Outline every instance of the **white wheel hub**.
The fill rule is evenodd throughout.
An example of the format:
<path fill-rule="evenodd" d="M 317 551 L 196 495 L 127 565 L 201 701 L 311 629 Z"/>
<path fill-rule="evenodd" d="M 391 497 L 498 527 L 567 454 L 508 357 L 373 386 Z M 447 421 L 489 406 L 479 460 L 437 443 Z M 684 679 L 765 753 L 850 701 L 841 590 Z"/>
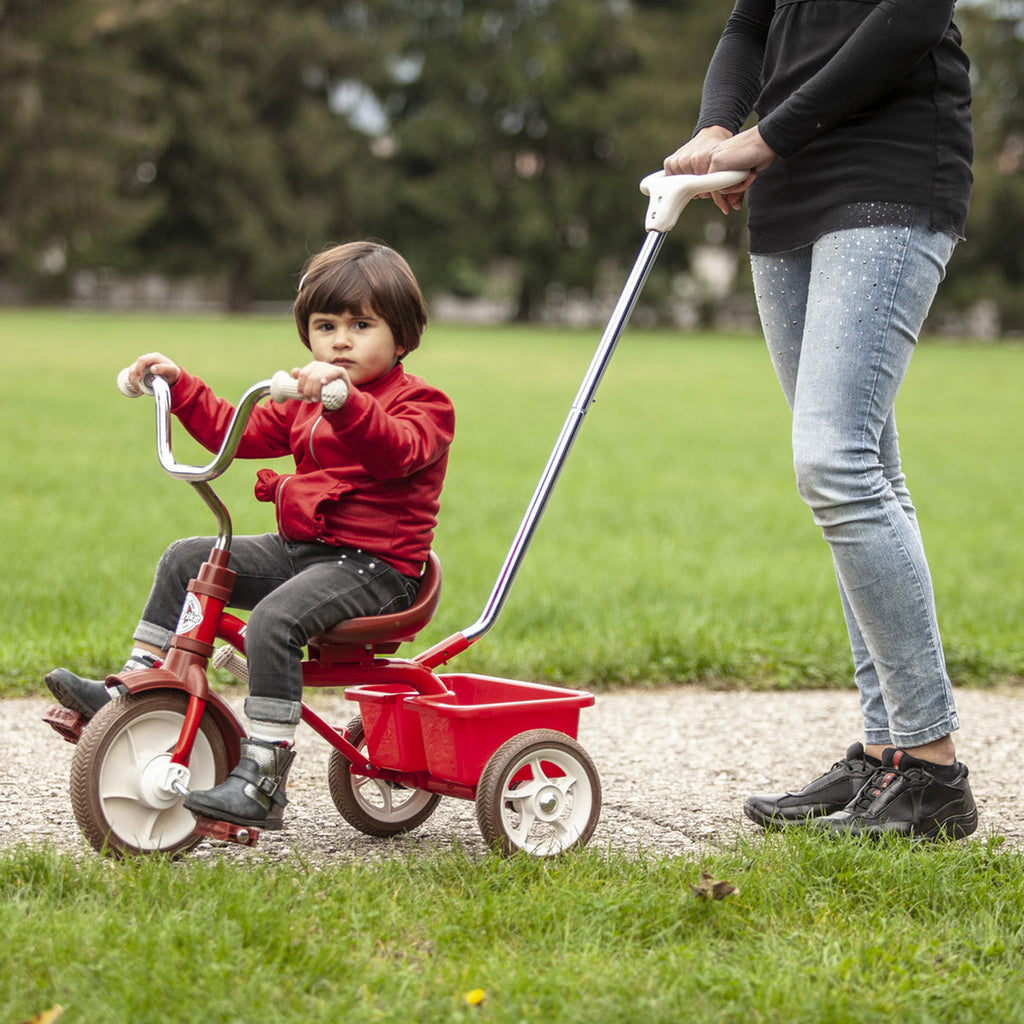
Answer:
<path fill-rule="evenodd" d="M 557 818 L 561 812 L 562 800 L 562 795 L 554 786 L 545 786 L 535 795 L 535 811 L 538 818 L 549 821 Z"/>
<path fill-rule="evenodd" d="M 190 772 L 187 767 L 172 762 L 170 753 L 164 753 L 152 758 L 142 769 L 139 787 L 139 797 L 140 801 L 155 809 L 164 810 L 174 806 L 188 790 Z"/>
<path fill-rule="evenodd" d="M 509 780 L 526 767 L 533 778 L 511 783 L 504 793 L 506 812 L 504 816 L 506 835 L 519 847 L 532 853 L 548 854 L 558 852 L 575 842 L 589 813 L 591 795 L 587 779 L 574 759 L 557 750 L 544 750 L 521 760 L 505 775 Z"/>

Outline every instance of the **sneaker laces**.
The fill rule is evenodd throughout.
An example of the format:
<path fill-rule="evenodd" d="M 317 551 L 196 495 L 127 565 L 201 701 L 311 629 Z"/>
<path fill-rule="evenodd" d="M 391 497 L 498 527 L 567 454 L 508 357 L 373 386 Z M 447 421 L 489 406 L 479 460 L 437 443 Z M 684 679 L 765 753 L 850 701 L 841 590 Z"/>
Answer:
<path fill-rule="evenodd" d="M 873 771 L 850 806 L 851 810 L 865 810 L 888 788 L 900 777 L 916 769 L 924 770 L 924 765 L 917 759 L 911 757 L 902 750 L 887 747 L 882 753 L 881 765 Z M 905 768 L 900 762 L 905 759 L 911 762 Z"/>
<path fill-rule="evenodd" d="M 899 769 L 883 764 L 871 774 L 847 810 L 856 811 L 866 810 L 893 782 L 900 774 Z"/>

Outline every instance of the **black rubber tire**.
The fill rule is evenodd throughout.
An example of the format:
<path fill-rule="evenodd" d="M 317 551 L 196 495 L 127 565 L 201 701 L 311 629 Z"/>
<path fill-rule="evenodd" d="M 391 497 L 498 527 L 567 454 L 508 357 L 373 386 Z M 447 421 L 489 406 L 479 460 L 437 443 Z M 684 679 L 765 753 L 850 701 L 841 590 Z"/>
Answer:
<path fill-rule="evenodd" d="M 479 827 L 487 846 L 505 856 L 521 851 L 537 856 L 555 856 L 575 848 L 582 848 L 592 836 L 600 814 L 601 790 L 599 777 L 591 758 L 577 741 L 557 730 L 537 729 L 518 734 L 504 743 L 487 762 L 477 787 L 476 810 Z"/>
<path fill-rule="evenodd" d="M 372 779 L 352 773 L 350 760 L 337 750 L 332 750 L 328 768 L 328 781 L 332 799 L 339 813 L 353 828 L 367 835 L 378 837 L 389 837 L 406 833 L 417 827 L 429 818 L 440 801 L 440 796 L 423 790 L 397 786 L 379 779 Z M 361 718 L 357 716 L 348 725 L 348 740 L 363 753 L 366 747 Z"/>
<path fill-rule="evenodd" d="M 196 846 L 204 838 L 194 832 L 195 819 L 179 798 L 154 804 L 147 798 L 143 781 L 146 770 L 168 762 L 184 721 L 189 696 L 182 692 L 163 690 L 118 697 L 100 709 L 85 728 L 74 752 L 70 775 L 71 804 L 79 826 L 94 850 L 118 858 L 157 853 L 176 858 Z M 207 789 L 224 781 L 230 769 L 230 757 L 223 735 L 208 713 L 201 721 L 190 763 L 190 788 Z"/>

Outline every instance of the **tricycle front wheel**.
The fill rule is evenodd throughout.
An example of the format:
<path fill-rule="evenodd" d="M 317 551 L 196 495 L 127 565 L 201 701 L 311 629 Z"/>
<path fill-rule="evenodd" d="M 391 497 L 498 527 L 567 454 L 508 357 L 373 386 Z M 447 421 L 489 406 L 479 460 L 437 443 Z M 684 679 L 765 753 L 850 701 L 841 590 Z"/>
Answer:
<path fill-rule="evenodd" d="M 180 794 L 167 787 L 172 753 L 180 735 L 188 703 L 187 693 L 163 690 L 119 697 L 99 710 L 84 730 L 72 760 L 70 786 L 72 808 L 83 834 L 96 850 L 117 857 L 157 853 L 178 857 L 195 846 L 204 838 L 195 831 L 195 818 L 184 806 Z M 230 769 L 230 756 L 224 738 L 210 714 L 203 715 L 189 763 L 189 789 L 208 789 L 224 781 Z"/>
<path fill-rule="evenodd" d="M 600 781 L 594 764 L 582 746 L 566 734 L 552 730 L 538 729 L 518 734 L 503 744 L 487 762 L 477 787 L 476 808 L 479 828 L 488 846 L 506 856 L 520 850 L 538 856 L 553 856 L 587 844 L 597 824 L 601 803 Z"/>
<path fill-rule="evenodd" d="M 388 837 L 411 831 L 430 817 L 440 800 L 439 795 L 354 773 L 350 760 L 334 749 L 330 756 L 328 772 L 329 789 L 335 806 L 344 819 L 358 831 L 371 836 Z M 356 717 L 347 725 L 348 742 L 365 754 L 366 744 L 361 717 Z"/>

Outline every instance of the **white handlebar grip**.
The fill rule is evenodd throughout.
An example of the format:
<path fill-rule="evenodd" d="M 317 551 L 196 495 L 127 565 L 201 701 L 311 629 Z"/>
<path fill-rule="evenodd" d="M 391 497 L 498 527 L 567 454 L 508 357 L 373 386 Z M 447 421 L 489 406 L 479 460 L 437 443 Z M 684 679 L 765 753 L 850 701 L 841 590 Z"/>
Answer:
<path fill-rule="evenodd" d="M 130 367 L 125 367 L 117 374 L 117 386 L 120 392 L 125 396 L 131 398 L 136 398 L 140 397 L 144 394 L 149 395 L 153 395 L 152 389 L 146 386 L 145 381 L 141 385 L 141 389 L 136 387 L 131 383 L 130 376 Z"/>
<path fill-rule="evenodd" d="M 640 191 L 650 198 L 645 224 L 645 230 L 665 233 L 674 227 L 682 210 L 692 198 L 702 193 L 719 191 L 744 181 L 749 175 L 750 171 L 720 171 L 705 175 L 692 175 L 688 174 L 668 175 L 662 170 L 647 176 L 640 182 Z"/>
<path fill-rule="evenodd" d="M 270 393 L 272 400 L 279 403 L 292 399 L 301 400 L 297 382 L 287 371 L 279 370 L 271 378 Z M 342 407 L 348 396 L 348 387 L 344 380 L 339 378 L 329 382 L 322 387 L 321 401 L 326 411 L 334 411 Z"/>
<path fill-rule="evenodd" d="M 282 403 L 290 399 L 298 399 L 299 397 L 297 381 L 286 371 L 280 370 L 274 373 L 271 379 L 270 394 L 273 401 L 277 403 Z"/>

